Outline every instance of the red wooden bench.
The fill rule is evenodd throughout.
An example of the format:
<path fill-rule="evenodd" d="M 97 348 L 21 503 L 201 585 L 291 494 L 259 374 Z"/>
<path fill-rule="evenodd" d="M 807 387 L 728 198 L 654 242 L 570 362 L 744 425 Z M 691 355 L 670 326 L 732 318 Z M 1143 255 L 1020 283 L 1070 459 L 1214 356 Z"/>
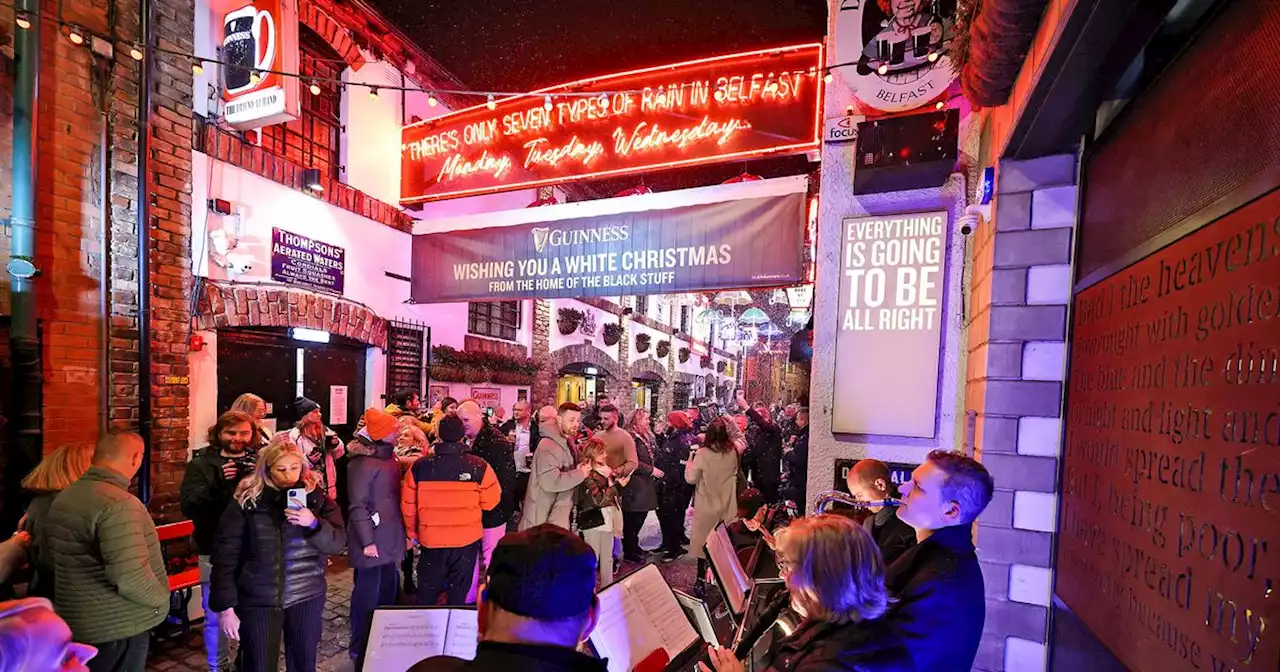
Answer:
<path fill-rule="evenodd" d="M 184 639 L 190 632 L 191 623 L 188 614 L 193 588 L 200 583 L 200 572 L 197 565 L 168 576 L 169 590 L 171 594 L 170 614 L 177 610 L 179 617 L 180 629 L 176 634 Z M 191 520 L 157 526 L 158 537 L 167 566 L 168 559 L 163 550 L 166 542 L 189 537 L 194 534 L 194 525 Z"/>

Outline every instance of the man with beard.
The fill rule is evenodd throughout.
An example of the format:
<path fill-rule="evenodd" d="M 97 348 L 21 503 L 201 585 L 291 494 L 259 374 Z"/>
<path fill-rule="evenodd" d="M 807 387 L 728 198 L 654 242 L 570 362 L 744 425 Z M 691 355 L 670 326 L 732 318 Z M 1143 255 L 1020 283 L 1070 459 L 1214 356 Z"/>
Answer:
<path fill-rule="evenodd" d="M 581 424 L 583 428 L 594 432 L 600 429 L 602 409 L 612 406 L 609 396 L 605 392 L 601 392 L 596 395 L 594 407 L 582 416 Z"/>
<path fill-rule="evenodd" d="M 523 514 L 519 528 L 523 531 L 544 523 L 551 523 L 569 529 L 574 491 L 585 479 L 593 467 L 588 463 L 579 464 L 569 438 L 577 435 L 581 419 L 579 407 L 571 402 L 560 405 L 555 421 L 544 423 L 541 428 L 541 440 L 535 451 L 531 478 L 524 502 Z"/>
<path fill-rule="evenodd" d="M 241 412 L 229 411 L 221 416 L 208 432 L 209 445 L 197 453 L 186 468 L 180 491 L 180 505 L 183 514 L 192 521 L 195 529 L 193 536 L 196 545 L 205 615 L 204 639 L 209 669 L 215 671 L 231 669 L 227 638 L 220 632 L 218 613 L 208 608 L 209 585 L 214 538 L 222 515 L 231 501 L 240 479 L 253 472 L 254 462 L 247 449 L 254 436 L 254 418 Z"/>

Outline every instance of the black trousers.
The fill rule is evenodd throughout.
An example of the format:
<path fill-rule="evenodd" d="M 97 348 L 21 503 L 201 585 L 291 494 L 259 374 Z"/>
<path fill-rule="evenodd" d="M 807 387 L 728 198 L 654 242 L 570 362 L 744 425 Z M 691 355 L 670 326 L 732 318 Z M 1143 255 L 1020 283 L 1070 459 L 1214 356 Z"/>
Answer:
<path fill-rule="evenodd" d="M 623 511 L 623 554 L 640 554 L 644 551 L 640 548 L 639 535 L 648 516 L 649 511 Z"/>
<path fill-rule="evenodd" d="M 661 499 L 657 513 L 663 539 L 662 548 L 670 551 L 677 550 L 682 547 L 684 538 L 684 523 L 690 497 L 664 493 Z"/>
<path fill-rule="evenodd" d="M 436 605 L 439 594 L 445 592 L 448 605 L 464 605 L 473 581 L 476 562 L 482 548 L 482 541 L 478 541 L 461 548 L 422 549 L 419 556 L 417 605 Z"/>
<path fill-rule="evenodd" d="M 414 581 L 415 573 L 414 567 L 415 553 L 415 549 L 411 547 L 406 550 L 405 555 L 401 563 L 401 575 L 403 578 L 403 591 L 406 599 L 410 598 L 416 595 L 416 589 Z"/>
<path fill-rule="evenodd" d="M 150 639 L 150 632 L 144 632 L 132 637 L 93 645 L 98 649 L 98 654 L 86 664 L 90 672 L 145 672 L 147 656 Z"/>
<path fill-rule="evenodd" d="M 514 490 L 514 495 L 515 499 L 513 508 L 522 510 L 530 478 L 530 472 L 517 472 Z"/>
<path fill-rule="evenodd" d="M 396 562 L 389 562 L 373 567 L 353 569 L 354 581 L 350 607 L 350 628 L 349 651 L 350 657 L 358 662 L 356 669 L 362 669 L 363 656 L 373 614 L 377 607 L 395 605 L 399 586 L 399 579 Z"/>
<path fill-rule="evenodd" d="M 325 597 L 322 595 L 286 608 L 237 608 L 236 612 L 240 619 L 239 672 L 273 672 L 277 670 L 281 644 L 283 640 L 287 672 L 313 672 L 316 668 L 318 647 L 322 634 Z"/>

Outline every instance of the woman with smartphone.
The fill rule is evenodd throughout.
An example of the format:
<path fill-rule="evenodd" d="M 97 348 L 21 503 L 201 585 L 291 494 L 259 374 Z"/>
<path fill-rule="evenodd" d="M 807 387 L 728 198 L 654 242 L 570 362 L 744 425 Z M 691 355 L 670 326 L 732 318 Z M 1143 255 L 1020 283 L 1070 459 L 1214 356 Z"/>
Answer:
<path fill-rule="evenodd" d="M 315 671 L 326 592 L 325 568 L 327 556 L 340 553 L 346 545 L 346 534 L 339 508 L 323 487 L 302 450 L 292 443 L 278 439 L 261 452 L 254 472 L 242 480 L 220 522 L 213 549 L 209 607 L 218 612 L 222 631 L 229 639 L 240 641 L 240 672 L 274 669 L 283 643 L 287 672 Z"/>

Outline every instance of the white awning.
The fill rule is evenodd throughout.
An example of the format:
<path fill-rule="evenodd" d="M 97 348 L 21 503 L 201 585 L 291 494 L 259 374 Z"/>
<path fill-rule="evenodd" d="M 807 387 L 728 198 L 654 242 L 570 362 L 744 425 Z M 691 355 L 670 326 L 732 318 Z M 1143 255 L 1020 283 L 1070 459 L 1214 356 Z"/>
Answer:
<path fill-rule="evenodd" d="M 419 220 L 414 224 L 413 234 L 421 234 L 499 227 L 675 208 L 679 207 L 792 194 L 806 191 L 808 187 L 808 176 L 801 175 L 724 184 L 656 193 L 594 200 L 547 206 L 490 212 L 456 217 Z"/>

